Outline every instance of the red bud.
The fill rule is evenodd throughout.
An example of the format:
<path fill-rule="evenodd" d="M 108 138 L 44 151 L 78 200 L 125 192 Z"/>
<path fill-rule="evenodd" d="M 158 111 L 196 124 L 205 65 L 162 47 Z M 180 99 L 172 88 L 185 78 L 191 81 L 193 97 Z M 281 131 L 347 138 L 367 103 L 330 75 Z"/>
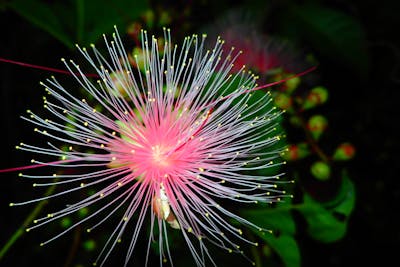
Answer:
<path fill-rule="evenodd" d="M 341 161 L 348 160 L 354 157 L 355 153 L 355 147 L 350 143 L 343 143 L 339 145 L 335 151 L 333 157 L 334 160 L 339 160 L 337 161 L 343 160 Z"/>
<path fill-rule="evenodd" d="M 327 120 L 324 116 L 320 115 L 313 115 L 309 120 L 307 124 L 307 127 L 314 139 L 318 140 L 323 133 L 326 129 L 328 125 L 328 121 Z"/>
<path fill-rule="evenodd" d="M 307 143 L 300 143 L 298 144 L 292 144 L 288 146 L 287 150 L 283 156 L 284 159 L 289 161 L 293 161 L 298 160 L 304 158 L 310 154 L 310 151 Z"/>
<path fill-rule="evenodd" d="M 328 99 L 328 91 L 325 87 L 319 86 L 314 88 L 313 88 L 307 96 L 302 105 L 302 109 L 304 110 L 312 108 L 316 106 L 324 104 Z"/>

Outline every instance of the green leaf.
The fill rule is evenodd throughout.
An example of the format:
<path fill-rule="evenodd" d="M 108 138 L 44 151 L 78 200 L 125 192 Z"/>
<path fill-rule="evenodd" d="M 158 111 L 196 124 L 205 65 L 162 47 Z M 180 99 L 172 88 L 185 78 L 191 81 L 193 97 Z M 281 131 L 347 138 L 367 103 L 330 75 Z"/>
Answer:
<path fill-rule="evenodd" d="M 9 6 L 18 14 L 26 19 L 33 24 L 42 29 L 46 31 L 70 48 L 74 47 L 73 46 L 73 41 L 71 37 L 67 33 L 63 25 L 62 26 L 63 20 L 58 19 L 59 18 L 53 10 L 51 6 L 36 0 L 14 0 L 9 3 Z M 67 14 L 70 11 L 65 10 Z"/>
<path fill-rule="evenodd" d="M 289 200 L 286 202 L 277 203 L 276 207 L 272 208 L 263 208 L 250 210 L 248 209 L 242 211 L 241 215 L 250 221 L 261 227 L 273 230 L 273 234 L 262 232 L 254 228 L 254 233 L 258 235 L 263 240 L 273 249 L 287 267 L 299 267 L 301 262 L 300 251 L 294 236 L 296 230 L 296 226 L 291 212 L 292 206 Z"/>
<path fill-rule="evenodd" d="M 352 17 L 340 11 L 316 5 L 294 5 L 287 9 L 287 14 L 283 16 L 282 25 L 292 36 L 302 39 L 310 43 L 315 50 L 334 61 L 338 61 L 351 69 L 354 69 L 362 77 L 366 77 L 368 70 L 369 62 L 364 31 L 360 23 Z"/>
<path fill-rule="evenodd" d="M 241 215 L 260 227 L 287 234 L 294 235 L 296 227 L 291 212 L 291 205 L 289 200 L 286 202 L 281 202 L 277 203 L 276 207 L 270 207 L 255 209 L 247 209 L 241 211 Z"/>
<path fill-rule="evenodd" d="M 87 44 L 95 42 L 104 33 L 113 32 L 113 25 L 116 25 L 124 29 L 129 23 L 136 19 L 148 9 L 148 1 L 144 0 L 137 1 L 127 0 L 110 1 L 106 0 L 85 0 L 85 25 L 84 29 L 87 36 L 82 41 Z"/>
<path fill-rule="evenodd" d="M 341 187 L 335 199 L 329 202 L 323 204 L 328 209 L 333 211 L 334 212 L 341 214 L 347 218 L 348 219 L 354 208 L 355 204 L 356 195 L 355 188 L 353 183 L 349 177 L 346 171 L 343 171 L 342 177 L 343 175 L 342 183 Z"/>
<path fill-rule="evenodd" d="M 341 188 L 336 198 L 331 202 L 322 204 L 314 200 L 310 195 L 306 194 L 304 196 L 304 200 L 303 205 L 299 206 L 298 210 L 302 213 L 306 220 L 308 225 L 308 232 L 311 237 L 324 243 L 334 242 L 344 237 L 346 233 L 348 221 L 355 204 L 355 191 L 354 186 L 350 179 L 344 175 Z"/>
<path fill-rule="evenodd" d="M 111 1 L 103 0 L 71 0 L 60 3 L 59 2 L 49 3 L 38 0 L 13 0 L 8 4 L 12 9 L 31 23 L 46 31 L 70 48 L 74 48 L 74 43 L 79 43 L 83 45 L 94 43 L 100 38 L 103 33 L 108 33 L 113 32 L 113 25 L 126 26 L 131 22 L 139 17 L 148 7 L 148 2 L 145 0 L 138 1 L 124 0 Z"/>
<path fill-rule="evenodd" d="M 273 248 L 282 260 L 286 267 L 300 267 L 301 261 L 300 251 L 298 245 L 296 241 L 292 235 L 283 234 L 279 236 L 270 235 L 266 234 L 266 235 L 260 237 L 264 240 Z"/>

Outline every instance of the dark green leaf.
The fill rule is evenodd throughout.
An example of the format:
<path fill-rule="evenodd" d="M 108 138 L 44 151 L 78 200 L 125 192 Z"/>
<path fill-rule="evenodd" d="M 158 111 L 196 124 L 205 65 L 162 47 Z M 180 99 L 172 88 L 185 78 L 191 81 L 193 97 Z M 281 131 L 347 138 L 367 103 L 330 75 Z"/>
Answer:
<path fill-rule="evenodd" d="M 51 6 L 36 0 L 14 0 L 9 3 L 9 5 L 13 10 L 33 24 L 46 31 L 70 48 L 74 47 L 73 46 L 73 39 L 67 33 L 63 25 L 63 20 L 60 19 L 53 10 Z"/>
<path fill-rule="evenodd" d="M 285 266 L 290 267 L 296 267 L 300 266 L 300 252 L 296 241 L 293 235 L 295 234 L 296 228 L 294 220 L 291 213 L 292 206 L 289 200 L 286 202 L 277 203 L 277 206 L 273 208 L 263 208 L 251 210 L 243 210 L 240 214 L 262 228 L 272 229 L 273 234 L 262 232 L 255 229 L 254 232 L 256 234 L 268 244 L 280 257 Z"/>
<path fill-rule="evenodd" d="M 85 0 L 85 23 L 84 27 L 87 37 L 82 41 L 85 43 L 94 43 L 104 33 L 108 33 L 113 31 L 113 24 L 124 28 L 131 22 L 139 17 L 148 7 L 148 1 L 144 0 L 137 1 L 127 0 L 110 1 L 106 0 Z"/>
<path fill-rule="evenodd" d="M 354 186 L 351 181 L 347 176 L 344 176 L 342 183 L 341 189 L 336 198 L 336 199 L 328 203 L 321 204 L 313 199 L 307 194 L 304 195 L 304 203 L 298 210 L 303 214 L 308 224 L 308 231 L 311 237 L 322 242 L 333 242 L 342 238 L 346 234 L 348 221 L 350 215 L 354 207 L 355 201 L 355 193 Z"/>
<path fill-rule="evenodd" d="M 272 208 L 247 209 L 241 211 L 241 215 L 246 218 L 250 221 L 263 228 L 270 229 L 270 230 L 291 235 L 294 235 L 295 231 L 295 223 L 292 216 L 291 211 L 291 205 L 289 199 L 287 202 L 283 202 L 277 203 L 277 206 Z"/>
<path fill-rule="evenodd" d="M 282 20 L 283 27 L 289 31 L 291 35 L 304 40 L 312 44 L 315 50 L 334 61 L 338 61 L 346 67 L 351 67 L 355 69 L 361 77 L 367 74 L 369 62 L 366 46 L 365 35 L 362 27 L 360 23 L 352 17 L 339 11 L 315 5 L 296 6 L 289 8 L 287 13 Z"/>
<path fill-rule="evenodd" d="M 262 239 L 266 241 L 274 250 L 279 255 L 286 267 L 300 267 L 301 261 L 300 251 L 298 245 L 296 241 L 292 235 L 283 234 L 277 237 L 273 235 L 262 235 Z"/>
<path fill-rule="evenodd" d="M 70 48 L 74 47 L 74 43 L 79 43 L 83 45 L 94 43 L 100 38 L 103 33 L 109 33 L 113 31 L 113 25 L 126 26 L 131 22 L 138 18 L 148 7 L 148 2 L 145 0 L 138 1 L 126 0 L 110 1 L 104 0 L 71 0 L 63 2 L 46 3 L 39 0 L 13 0 L 8 4 L 12 9 L 30 22 L 49 33 Z"/>

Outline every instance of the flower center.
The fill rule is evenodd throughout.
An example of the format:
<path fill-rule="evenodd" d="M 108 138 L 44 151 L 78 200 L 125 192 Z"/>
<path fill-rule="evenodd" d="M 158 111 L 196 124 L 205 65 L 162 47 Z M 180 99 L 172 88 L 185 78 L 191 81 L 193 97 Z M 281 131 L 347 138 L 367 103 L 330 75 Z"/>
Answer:
<path fill-rule="evenodd" d="M 152 147 L 152 162 L 155 167 L 165 167 L 169 166 L 171 162 L 170 161 L 168 155 L 168 153 L 164 147 L 160 145 L 157 145 Z"/>

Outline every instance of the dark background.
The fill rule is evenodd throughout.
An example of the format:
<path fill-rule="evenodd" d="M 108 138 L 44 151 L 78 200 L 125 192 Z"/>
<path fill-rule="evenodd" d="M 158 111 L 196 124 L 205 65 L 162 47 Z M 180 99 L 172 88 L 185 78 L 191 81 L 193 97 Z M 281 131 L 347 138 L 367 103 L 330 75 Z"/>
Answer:
<path fill-rule="evenodd" d="M 349 225 L 348 233 L 344 239 L 333 244 L 321 244 L 300 235 L 300 246 L 302 254 L 303 266 L 383 266 L 393 261 L 392 267 L 397 263 L 400 240 L 400 222 L 398 217 L 400 194 L 399 181 L 399 150 L 398 118 L 400 75 L 400 43 L 398 38 L 400 25 L 400 5 L 398 1 L 360 1 L 323 1 L 328 6 L 332 6 L 356 17 L 361 23 L 366 33 L 366 43 L 371 61 L 371 67 L 366 79 L 362 80 L 342 66 L 324 57 L 319 58 L 320 66 L 317 71 L 326 86 L 331 89 L 327 115 L 330 121 L 332 135 L 336 135 L 339 141 L 350 140 L 356 146 L 357 152 L 355 159 L 349 164 L 349 171 L 356 186 L 357 203 Z M 0 168 L 6 168 L 25 165 L 30 161 L 30 154 L 17 152 L 13 147 L 21 141 L 34 141 L 35 137 L 32 133 L 32 126 L 18 118 L 28 108 L 38 108 L 44 91 L 37 83 L 50 75 L 46 72 L 4 63 L 0 63 L 0 105 L 2 142 Z M 75 54 L 49 35 L 26 21 L 10 10 L 2 10 L 0 14 L 1 35 L 0 48 L 0 57 L 46 66 L 62 68 L 59 58 Z M 4 244 L 23 221 L 32 207 L 8 208 L 9 202 L 37 197 L 30 183 L 22 182 L 15 173 L 0 174 L 0 245 Z M 36 243 L 45 227 L 21 238 L 9 252 L 0 266 L 30 266 L 35 263 L 40 263 L 43 267 L 43 256 L 51 267 L 59 259 L 59 255 L 48 253 L 42 251 Z M 213 5 L 214 10 L 207 7 L 208 1 L 199 1 L 197 23 L 211 19 L 230 6 Z M 54 245 L 60 249 L 72 242 L 71 238 L 64 237 Z"/>

